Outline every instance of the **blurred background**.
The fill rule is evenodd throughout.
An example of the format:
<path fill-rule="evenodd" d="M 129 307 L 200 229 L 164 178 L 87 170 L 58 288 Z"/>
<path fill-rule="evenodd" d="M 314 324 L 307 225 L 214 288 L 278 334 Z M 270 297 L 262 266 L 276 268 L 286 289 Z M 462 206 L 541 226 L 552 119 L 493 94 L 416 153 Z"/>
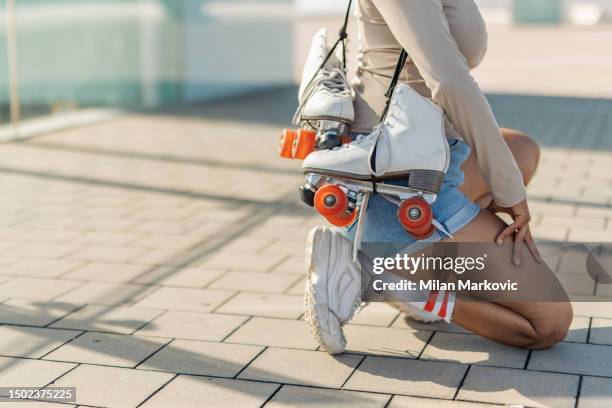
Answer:
<path fill-rule="evenodd" d="M 335 32 L 345 5 L 344 0 L 218 0 L 0 0 L 0 138 L 9 139 L 71 124 L 87 123 L 112 116 L 122 109 L 147 109 L 209 100 L 264 88 L 288 85 L 297 80 L 312 32 L 324 24 Z M 600 86 L 597 78 L 606 76 L 612 68 L 609 46 L 612 40 L 608 24 L 612 21 L 612 0 L 478 0 L 491 32 L 491 55 L 476 76 L 487 90 L 556 94 L 568 91 L 583 96 L 609 96 L 611 86 Z M 499 78 L 495 64 L 502 66 L 513 63 L 518 57 L 522 59 L 513 78 Z M 574 78 L 589 77 L 585 84 Z M 571 71 L 572 79 L 567 79 L 567 71 Z"/>

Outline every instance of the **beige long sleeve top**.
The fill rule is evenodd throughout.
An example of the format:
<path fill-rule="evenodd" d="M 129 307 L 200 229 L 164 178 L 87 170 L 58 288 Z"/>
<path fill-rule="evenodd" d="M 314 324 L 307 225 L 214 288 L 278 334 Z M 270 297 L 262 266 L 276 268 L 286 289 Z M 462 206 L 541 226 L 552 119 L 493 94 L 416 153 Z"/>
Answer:
<path fill-rule="evenodd" d="M 500 130 L 489 104 L 470 72 L 482 59 L 486 51 L 487 36 L 484 22 L 473 0 L 359 0 L 357 7 L 359 38 L 359 58 L 354 87 L 356 95 L 355 105 L 356 119 L 351 131 L 367 133 L 378 123 L 385 104 L 385 94 L 402 48 L 406 49 L 410 57 L 400 80 L 407 83 L 423 96 L 430 98 L 442 107 L 445 113 L 447 136 L 462 139 L 470 146 L 476 155 L 480 168 L 497 204 L 503 206 L 512 206 L 525 199 L 526 194 L 521 173 L 501 134 Z"/>

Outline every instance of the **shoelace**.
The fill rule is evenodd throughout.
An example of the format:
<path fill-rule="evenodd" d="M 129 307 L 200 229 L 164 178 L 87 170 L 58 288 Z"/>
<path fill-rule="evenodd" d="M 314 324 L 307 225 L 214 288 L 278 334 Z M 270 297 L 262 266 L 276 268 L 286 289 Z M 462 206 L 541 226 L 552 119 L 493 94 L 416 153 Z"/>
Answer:
<path fill-rule="evenodd" d="M 307 102 L 312 95 L 322 89 L 332 94 L 340 95 L 344 95 L 352 97 L 352 90 L 345 73 L 343 69 L 337 67 L 330 70 L 325 69 L 321 69 L 315 78 L 309 83 L 300 99 L 300 103 L 293 117 L 293 124 L 298 125 L 304 108 Z"/>

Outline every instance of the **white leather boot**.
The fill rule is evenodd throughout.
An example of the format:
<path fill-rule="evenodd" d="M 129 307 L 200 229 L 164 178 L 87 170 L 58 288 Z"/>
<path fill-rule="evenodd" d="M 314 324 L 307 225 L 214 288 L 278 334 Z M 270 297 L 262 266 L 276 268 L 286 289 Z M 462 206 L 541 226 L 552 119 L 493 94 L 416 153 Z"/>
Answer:
<path fill-rule="evenodd" d="M 302 166 L 304 173 L 312 173 L 361 180 L 383 180 L 397 178 L 408 178 L 415 181 L 411 187 L 437 192 L 449 165 L 450 151 L 445 135 L 443 114 L 440 108 L 429 100 L 421 96 L 406 84 L 398 84 L 393 93 L 387 115 L 381 124 L 368 135 L 358 137 L 355 141 L 335 149 L 315 151 L 305 159 Z"/>

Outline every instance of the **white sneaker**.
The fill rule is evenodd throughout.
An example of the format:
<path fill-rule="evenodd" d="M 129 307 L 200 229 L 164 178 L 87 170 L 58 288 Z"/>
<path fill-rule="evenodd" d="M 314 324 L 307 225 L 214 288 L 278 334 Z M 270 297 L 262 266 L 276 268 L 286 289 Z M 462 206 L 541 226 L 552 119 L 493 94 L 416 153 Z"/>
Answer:
<path fill-rule="evenodd" d="M 318 70 L 329 51 L 327 40 L 327 29 L 320 29 L 313 38 L 310 51 L 304 66 L 301 83 L 298 94 L 300 105 L 294 117 L 294 124 L 298 125 L 302 122 L 324 120 L 340 122 L 347 124 L 353 123 L 354 118 L 353 93 L 340 59 L 336 54 L 332 54 L 322 69 Z"/>
<path fill-rule="evenodd" d="M 361 303 L 361 274 L 360 267 L 352 261 L 352 243 L 337 232 L 329 228 L 323 227 L 317 227 L 309 232 L 307 244 L 306 260 L 307 276 L 305 295 L 305 319 L 316 340 L 327 351 L 331 354 L 343 353 L 347 344 L 341 327 L 351 319 Z"/>
<path fill-rule="evenodd" d="M 383 122 L 370 134 L 359 138 L 355 141 L 333 150 L 323 150 L 314 152 L 305 159 L 302 166 L 304 173 L 312 173 L 363 180 L 393 178 L 413 175 L 424 181 L 426 188 L 430 183 L 432 187 L 438 186 L 448 168 L 450 157 L 450 150 L 445 135 L 443 115 L 441 109 L 431 101 L 421 96 L 406 84 L 398 84 L 392 96 L 388 113 Z"/>

